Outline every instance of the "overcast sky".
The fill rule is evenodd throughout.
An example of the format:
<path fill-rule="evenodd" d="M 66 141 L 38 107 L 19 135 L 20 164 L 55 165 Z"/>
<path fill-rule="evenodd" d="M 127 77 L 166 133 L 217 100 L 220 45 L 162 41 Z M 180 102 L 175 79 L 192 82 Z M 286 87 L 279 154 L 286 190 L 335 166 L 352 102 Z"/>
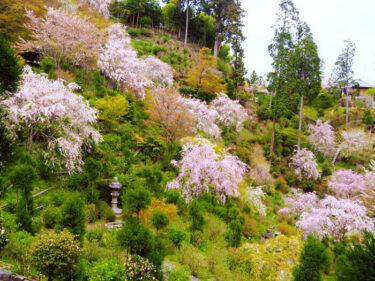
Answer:
<path fill-rule="evenodd" d="M 324 61 L 324 75 L 329 76 L 336 60 L 342 49 L 345 45 L 343 40 L 350 39 L 356 44 L 357 50 L 355 55 L 354 64 L 355 78 L 363 80 L 375 86 L 375 0 L 294 0 L 295 5 L 300 12 L 301 19 L 307 22 L 311 29 L 315 40 L 318 46 L 320 58 Z M 274 33 L 272 26 L 276 20 L 276 15 L 278 8 L 279 0 L 241 0 L 246 11 L 244 34 L 247 38 L 244 44 L 246 67 L 250 76 L 251 70 L 256 70 L 259 76 L 268 73 L 271 69 L 271 60 L 266 47 L 271 43 Z"/>

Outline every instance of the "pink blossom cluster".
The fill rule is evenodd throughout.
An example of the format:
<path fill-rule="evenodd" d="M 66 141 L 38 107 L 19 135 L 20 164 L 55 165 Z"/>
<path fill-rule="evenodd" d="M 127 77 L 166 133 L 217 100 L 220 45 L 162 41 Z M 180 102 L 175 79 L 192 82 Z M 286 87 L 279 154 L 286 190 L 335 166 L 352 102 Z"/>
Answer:
<path fill-rule="evenodd" d="M 30 21 L 27 25 L 33 32 L 34 40 L 23 41 L 16 46 L 23 51 L 33 49 L 52 59 L 57 66 L 64 59 L 70 59 L 74 64 L 82 66 L 94 61 L 101 47 L 102 38 L 102 34 L 96 26 L 86 18 L 77 16 L 58 9 L 49 8 L 45 18 L 41 18 L 35 17 L 34 13 L 30 10 L 26 10 L 26 15 Z"/>
<path fill-rule="evenodd" d="M 316 150 L 322 153 L 327 156 L 332 154 L 334 152 L 335 142 L 335 134 L 333 128 L 329 123 L 328 121 L 323 123 L 319 118 L 316 123 L 315 125 L 309 125 L 309 130 L 311 131 L 311 135 L 309 137 L 309 141 L 312 143 Z"/>
<path fill-rule="evenodd" d="M 211 108 L 218 112 L 217 119 L 219 125 L 230 126 L 234 126 L 237 131 L 241 129 L 244 121 L 246 121 L 249 117 L 246 110 L 243 106 L 239 104 L 239 101 L 230 99 L 227 95 L 223 94 L 219 94 L 217 98 L 214 99 L 211 103 Z"/>
<path fill-rule="evenodd" d="M 297 219 L 301 216 L 302 213 L 310 209 L 318 204 L 319 200 L 315 192 L 304 193 L 297 190 L 297 191 L 290 196 L 284 198 L 284 202 L 287 207 L 283 208 L 278 212 L 283 213 L 292 213 L 296 215 Z"/>
<path fill-rule="evenodd" d="M 195 120 L 196 126 L 198 129 L 197 134 L 199 131 L 203 132 L 205 136 L 216 139 L 221 137 L 221 132 L 219 126 L 215 123 L 218 118 L 218 112 L 212 108 L 208 107 L 207 103 L 198 99 L 190 98 L 185 98 L 185 104 L 189 112 L 191 113 Z"/>
<path fill-rule="evenodd" d="M 314 192 L 306 193 L 300 193 L 298 192 L 293 195 L 283 199 L 287 207 L 283 208 L 278 212 L 283 213 L 292 213 L 296 215 L 297 221 L 296 226 L 304 230 L 305 237 L 311 233 L 315 233 L 321 237 L 328 235 L 332 236 L 338 239 L 343 239 L 346 234 L 358 232 L 364 230 L 373 231 L 374 227 L 373 221 L 367 216 L 367 210 L 360 202 L 349 199 L 338 199 L 327 194 L 324 199 L 320 200 Z"/>
<path fill-rule="evenodd" d="M 183 158 L 179 161 L 172 161 L 172 164 L 181 169 L 177 178 L 171 182 L 167 184 L 167 188 L 172 189 L 179 189 L 188 202 L 195 198 L 199 197 L 202 193 L 209 192 L 211 188 L 221 201 L 225 202 L 227 196 L 239 196 L 238 185 L 242 180 L 249 167 L 235 156 L 228 154 L 225 150 L 220 153 L 215 151 L 215 146 L 209 141 L 205 139 L 196 138 L 183 145 L 182 154 Z"/>
<path fill-rule="evenodd" d="M 108 40 L 105 46 L 99 56 L 98 62 L 98 66 L 103 73 L 112 80 L 116 81 L 123 87 L 132 90 L 139 98 L 143 99 L 145 95 L 145 87 L 151 87 L 158 83 L 169 87 L 173 82 L 173 75 L 171 67 L 167 64 L 155 58 L 149 57 L 145 59 L 138 58 L 135 50 L 130 45 L 130 40 L 125 31 L 126 30 L 124 26 L 120 24 L 113 24 L 108 29 Z"/>
<path fill-rule="evenodd" d="M 348 199 L 336 199 L 335 197 L 327 195 L 324 199 L 320 200 L 317 206 L 313 207 L 309 211 L 302 213 L 301 218 L 296 224 L 296 226 L 304 230 L 305 237 L 311 233 L 315 233 L 321 238 L 327 235 L 330 235 L 338 239 L 343 240 L 346 234 L 356 233 L 363 230 L 374 231 L 374 224 L 371 218 L 367 217 L 367 209 L 358 202 Z"/>
<path fill-rule="evenodd" d="M 86 1 L 88 3 L 91 8 L 95 10 L 101 15 L 106 18 L 109 18 L 110 16 L 109 7 L 111 3 L 111 1 L 109 0 L 83 0 Z"/>
<path fill-rule="evenodd" d="M 317 169 L 317 164 L 314 158 L 314 154 L 310 151 L 305 148 L 304 149 L 296 151 L 294 156 L 292 157 L 290 162 L 289 165 L 293 170 L 294 168 L 294 173 L 301 179 L 303 178 L 309 180 L 309 179 L 316 180 L 320 177 L 320 173 Z"/>
<path fill-rule="evenodd" d="M 345 154 L 350 154 L 357 153 L 361 151 L 369 148 L 370 142 L 368 135 L 362 130 L 354 129 L 355 130 L 343 131 L 341 133 L 343 138 L 343 142 L 341 143 L 340 147 Z"/>
<path fill-rule="evenodd" d="M 328 182 L 328 186 L 331 191 L 337 196 L 335 197 L 344 198 L 352 198 L 357 195 L 364 189 L 366 185 L 366 181 L 364 175 L 356 173 L 351 170 L 338 170 L 332 175 Z"/>
<path fill-rule="evenodd" d="M 37 74 L 33 72 L 29 66 L 25 66 L 22 76 L 22 81 L 18 91 L 9 99 L 1 101 L 1 104 L 8 108 L 13 130 L 25 130 L 27 135 L 27 144 L 31 147 L 36 136 L 41 136 L 47 139 L 49 150 L 48 154 L 50 163 L 55 165 L 61 160 L 66 169 L 70 172 L 76 170 L 80 170 L 83 163 L 81 155 L 82 146 L 88 139 L 92 139 L 97 144 L 101 139 L 101 135 L 91 126 L 96 120 L 97 114 L 97 110 L 90 107 L 88 102 L 83 97 L 72 92 L 69 87 L 64 85 L 65 80 L 49 80 L 45 74 Z M 59 153 L 58 158 L 54 153 L 56 149 Z"/>

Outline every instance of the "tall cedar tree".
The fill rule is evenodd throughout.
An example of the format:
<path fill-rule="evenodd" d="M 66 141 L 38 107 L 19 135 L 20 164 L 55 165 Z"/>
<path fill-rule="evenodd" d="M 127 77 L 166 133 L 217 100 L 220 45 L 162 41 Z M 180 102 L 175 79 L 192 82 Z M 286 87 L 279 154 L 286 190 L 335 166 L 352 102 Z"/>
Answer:
<path fill-rule="evenodd" d="M 19 64 L 19 60 L 15 52 L 10 45 L 4 38 L 1 34 L 0 37 L 0 96 L 2 96 L 8 92 L 15 92 L 17 89 L 18 83 L 20 79 L 20 75 L 22 74 L 22 68 Z"/>
<path fill-rule="evenodd" d="M 300 98 L 299 129 L 297 150 L 300 150 L 302 125 L 302 117 L 304 98 L 305 96 L 308 102 L 310 102 L 318 95 L 321 89 L 321 82 L 320 59 L 318 55 L 317 45 L 315 43 L 310 29 L 305 22 L 299 22 L 296 37 L 296 41 L 294 45 L 294 50 L 290 57 L 289 69 L 290 73 L 290 79 L 289 83 L 291 87 L 291 91 L 290 94 L 298 95 Z"/>
<path fill-rule="evenodd" d="M 349 94 L 348 90 L 349 86 L 353 84 L 354 82 L 353 76 L 354 74 L 353 68 L 355 51 L 356 51 L 356 46 L 354 42 L 350 40 L 345 40 L 346 45 L 342 52 L 335 63 L 335 67 L 333 71 L 333 76 L 334 74 L 336 84 L 343 89 L 346 96 L 346 128 L 348 125 L 348 116 L 349 98 Z"/>
<path fill-rule="evenodd" d="M 290 99 L 288 86 L 289 74 L 289 64 L 290 56 L 293 51 L 293 42 L 292 31 L 295 30 L 299 17 L 299 13 L 294 6 L 293 2 L 290 0 L 282 0 L 280 3 L 280 10 L 278 14 L 278 19 L 275 25 L 275 35 L 272 42 L 268 48 L 270 54 L 273 59 L 273 72 L 269 73 L 270 84 L 269 89 L 271 92 L 271 98 L 273 94 L 275 97 L 271 102 L 271 107 L 273 122 L 270 151 L 270 156 L 273 156 L 275 137 L 275 128 L 277 119 L 289 111 Z"/>
<path fill-rule="evenodd" d="M 233 13 L 235 10 L 236 5 L 235 4 L 235 0 L 202 0 L 202 7 L 204 12 L 212 16 L 216 21 L 216 30 L 214 48 L 214 57 L 218 57 L 220 46 L 221 41 L 223 41 L 223 38 L 229 40 L 228 32 L 232 26 L 235 26 L 235 22 L 231 21 Z"/>
<path fill-rule="evenodd" d="M 232 79 L 234 82 L 236 94 L 236 98 L 237 100 L 238 88 L 244 85 L 245 79 L 246 71 L 243 59 L 244 59 L 244 51 L 241 45 L 245 38 L 243 34 L 242 29 L 244 25 L 242 21 L 245 11 L 241 7 L 241 3 L 239 0 L 235 0 L 233 5 L 231 7 L 232 11 L 229 13 L 232 15 L 232 19 L 229 20 L 232 22 L 229 29 L 229 39 L 231 43 L 233 50 L 233 58 L 232 65 L 233 63 L 232 75 Z"/>

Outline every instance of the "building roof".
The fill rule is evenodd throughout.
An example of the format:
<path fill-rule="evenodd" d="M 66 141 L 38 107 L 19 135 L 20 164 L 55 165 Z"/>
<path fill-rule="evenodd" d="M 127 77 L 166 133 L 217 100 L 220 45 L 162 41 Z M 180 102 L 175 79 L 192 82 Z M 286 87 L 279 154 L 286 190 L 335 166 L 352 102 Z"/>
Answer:
<path fill-rule="evenodd" d="M 375 86 L 368 83 L 360 79 L 356 79 L 358 80 L 355 80 L 355 84 L 358 84 L 360 88 L 375 88 Z"/>

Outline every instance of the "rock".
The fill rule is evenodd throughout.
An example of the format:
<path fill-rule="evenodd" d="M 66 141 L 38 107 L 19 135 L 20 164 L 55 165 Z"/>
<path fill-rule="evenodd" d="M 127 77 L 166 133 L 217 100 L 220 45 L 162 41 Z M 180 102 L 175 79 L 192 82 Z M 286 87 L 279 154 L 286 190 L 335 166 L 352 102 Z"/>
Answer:
<path fill-rule="evenodd" d="M 25 277 L 20 276 L 16 275 L 13 275 L 10 280 L 13 281 L 25 281 L 26 280 Z"/>
<path fill-rule="evenodd" d="M 111 222 L 106 225 L 106 226 L 108 230 L 112 230 L 115 226 L 117 229 L 121 229 L 122 227 L 122 223 L 120 222 Z"/>
<path fill-rule="evenodd" d="M 0 269 L 0 280 L 3 281 L 10 281 L 12 276 L 12 272 L 5 270 L 1 268 Z"/>

